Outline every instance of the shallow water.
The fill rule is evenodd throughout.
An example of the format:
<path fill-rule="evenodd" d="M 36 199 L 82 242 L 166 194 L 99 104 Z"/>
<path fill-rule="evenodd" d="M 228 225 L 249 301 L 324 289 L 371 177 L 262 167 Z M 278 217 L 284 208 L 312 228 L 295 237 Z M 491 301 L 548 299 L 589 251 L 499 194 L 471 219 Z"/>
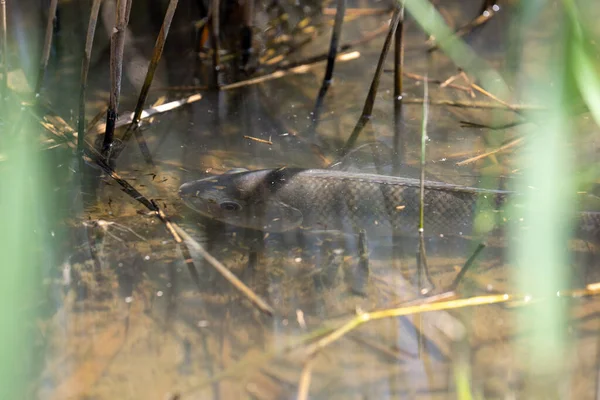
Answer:
<path fill-rule="evenodd" d="M 200 280 L 195 284 L 183 253 L 161 223 L 106 175 L 67 195 L 61 210 L 69 210 L 61 258 L 48 275 L 46 287 L 50 312 L 39 322 L 43 329 L 43 368 L 31 386 L 32 397 L 45 399 L 88 398 L 226 399 L 233 398 L 279 399 L 296 398 L 307 358 L 305 347 L 296 345 L 314 331 L 338 326 L 360 312 L 398 306 L 420 299 L 416 260 L 417 242 L 410 238 L 383 244 L 369 254 L 370 274 L 365 278 L 356 248 L 335 253 L 335 245 L 301 245 L 294 236 L 264 234 L 216 223 L 193 213 L 177 196 L 177 188 L 185 182 L 238 167 L 253 169 L 287 166 L 318 168 L 335 159 L 359 117 L 383 41 L 383 36 L 355 48 L 360 58 L 336 64 L 334 83 L 326 98 L 316 137 L 309 134 L 312 111 L 325 64 L 269 82 L 216 93 L 205 90 L 198 102 L 161 115 L 142 129 L 155 166 L 146 165 L 134 140 L 130 141 L 115 165 L 116 172 L 147 197 L 156 201 L 173 222 L 177 223 L 275 310 L 275 316 L 266 316 L 238 293 L 195 251 L 190 252 Z M 514 322 L 518 307 L 482 306 L 450 311 L 440 311 L 367 323 L 316 354 L 312 366 L 310 399 L 455 398 L 458 372 L 466 368 L 472 374 L 471 389 L 487 398 L 520 398 L 526 382 L 517 354 L 524 351 L 525 336 Z M 499 173 L 510 181 L 516 156 L 499 152 L 497 165 L 488 161 L 459 168 L 455 163 L 484 152 L 486 130 L 461 126 L 460 120 L 481 123 L 516 120 L 513 111 L 440 107 L 431 107 L 427 146 L 427 173 L 445 181 L 480 186 L 482 173 Z M 565 389 L 575 398 L 591 398 L 596 386 L 597 299 L 572 301 L 570 358 L 565 363 Z M 460 295 L 511 292 L 513 267 L 506 264 L 504 245 L 491 240 L 460 287 Z M 448 288 L 478 243 L 463 238 L 437 239 L 426 241 L 430 276 L 437 289 Z M 445 80 L 457 71 L 444 55 L 435 51 L 427 61 L 423 33 L 411 22 L 407 23 L 406 71 Z M 371 123 L 364 130 L 360 143 L 378 140 L 393 145 L 393 76 L 387 71 L 382 78 Z M 196 63 L 190 52 L 180 52 L 187 42 L 168 39 L 164 63 L 154 87 L 196 84 L 193 73 Z M 508 69 L 503 39 L 510 20 L 502 12 L 469 41 L 495 68 Z M 406 163 L 418 166 L 422 105 L 410 103 L 404 105 L 402 125 L 406 141 Z M 597 281 L 594 256 L 584 244 L 574 242 L 573 278 L 580 285 Z M 99 53 L 90 85 L 89 119 L 107 95 L 106 54 Z M 382 27 L 390 16 L 361 17 L 344 25 L 342 44 Z M 478 11 L 478 2 L 447 1 L 440 6 L 457 27 Z M 128 65 L 120 110 L 131 110 L 135 104 L 137 77 L 144 68 Z M 430 85 L 432 100 L 473 101 L 468 92 Z M 294 55 L 298 60 L 325 51 L 330 36 L 326 32 Z M 77 62 L 67 58 L 59 75 L 49 79 L 48 96 L 57 95 L 53 88 L 75 82 L 64 65 Z M 152 32 L 142 31 L 138 20 L 134 43 L 140 52 L 155 40 Z M 405 78 L 405 99 L 423 98 L 422 82 Z M 598 135 L 588 134 L 580 157 L 593 161 Z M 498 132 L 498 143 L 516 137 L 514 129 Z M 57 112 L 65 116 L 74 105 L 55 102 Z M 357 155 L 354 166 L 366 170 L 370 162 Z M 271 141 L 272 145 L 245 139 L 244 135 Z M 169 101 L 186 95 L 168 91 Z M 381 6 L 376 2 L 360 2 L 360 7 Z M 493 103 L 479 93 L 475 101 Z M 166 93 L 156 89 L 150 101 Z M 581 118 L 582 130 L 592 125 Z M 483 184 L 497 187 L 498 183 L 483 180 Z M 391 54 L 385 68 L 393 68 Z"/>

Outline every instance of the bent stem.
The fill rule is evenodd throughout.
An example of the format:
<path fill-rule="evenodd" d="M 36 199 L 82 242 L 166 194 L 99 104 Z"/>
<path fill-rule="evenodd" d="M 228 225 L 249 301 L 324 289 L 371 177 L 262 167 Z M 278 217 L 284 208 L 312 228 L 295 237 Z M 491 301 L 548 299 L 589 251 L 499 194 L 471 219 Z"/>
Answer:
<path fill-rule="evenodd" d="M 342 158 L 351 150 L 363 129 L 370 119 L 371 118 L 377 92 L 384 63 L 390 48 L 393 38 L 401 17 L 402 16 L 400 7 L 396 7 L 391 20 L 389 30 L 384 43 L 382 51 L 380 55 L 376 69 L 363 109 L 362 113 L 354 128 L 352 133 L 343 148 L 340 155 Z"/>

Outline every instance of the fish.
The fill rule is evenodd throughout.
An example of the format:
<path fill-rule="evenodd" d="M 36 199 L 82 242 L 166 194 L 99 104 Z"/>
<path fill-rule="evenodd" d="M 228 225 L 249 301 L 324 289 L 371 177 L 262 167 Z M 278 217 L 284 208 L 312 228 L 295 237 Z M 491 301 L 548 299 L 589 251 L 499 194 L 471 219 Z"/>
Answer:
<path fill-rule="evenodd" d="M 182 184 L 179 190 L 179 195 L 187 206 L 202 215 L 234 226 L 269 232 L 285 232 L 295 229 L 357 233 L 362 229 L 370 236 L 388 236 L 393 233 L 408 235 L 418 234 L 420 215 L 420 179 L 323 169 L 279 168 L 248 171 L 239 169 Z M 451 234 L 466 235 L 471 233 L 478 199 L 489 199 L 496 206 L 503 204 L 510 192 L 502 190 L 488 190 L 440 182 L 424 181 L 424 227 L 428 234 L 442 235 Z"/>
<path fill-rule="evenodd" d="M 389 236 L 395 234 L 411 236 L 417 236 L 420 219 L 420 189 L 421 183 L 419 179 L 325 169 L 284 168 L 253 170 L 238 169 L 182 184 L 178 194 L 187 206 L 201 215 L 231 225 L 266 232 L 284 232 L 296 229 L 323 231 L 338 231 L 356 234 L 362 230 L 369 236 Z M 467 236 L 473 234 L 473 222 L 476 217 L 482 217 L 484 226 L 496 226 L 499 221 L 509 221 L 502 206 L 519 194 L 505 190 L 485 189 L 426 180 L 424 186 L 423 228 L 425 236 L 441 236 L 448 235 Z M 578 213 L 576 232 L 576 237 L 596 241 L 600 236 L 600 212 L 587 211 Z M 491 206 L 491 212 L 482 213 L 478 209 L 478 203 L 481 199 Z"/>

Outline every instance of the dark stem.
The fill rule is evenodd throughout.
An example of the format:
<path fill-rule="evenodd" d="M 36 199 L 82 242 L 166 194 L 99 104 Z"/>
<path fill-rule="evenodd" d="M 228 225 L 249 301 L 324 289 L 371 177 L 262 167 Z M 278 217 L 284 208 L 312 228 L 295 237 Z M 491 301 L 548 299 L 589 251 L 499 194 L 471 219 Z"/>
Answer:
<path fill-rule="evenodd" d="M 178 4 L 178 0 L 170 0 L 160 31 L 156 40 L 151 61 L 149 65 L 143 86 L 139 96 L 134 115 L 133 120 L 131 125 L 135 125 L 139 124 L 141 115 L 154 77 L 155 72 L 163 52 L 166 39 L 167 39 L 171 23 Z"/>
<path fill-rule="evenodd" d="M 85 118 L 85 105 L 87 82 L 94 36 L 97 23 L 97 19 L 101 2 L 103 0 L 94 0 L 90 13 L 83 58 L 81 72 L 81 81 L 79 101 L 78 135 L 78 141 L 77 146 L 80 157 L 83 155 L 84 147 L 84 138 L 86 129 Z"/>
<path fill-rule="evenodd" d="M 148 147 L 142 135 L 138 130 L 142 112 L 159 62 L 163 52 L 166 39 L 167 39 L 171 23 L 178 4 L 178 0 L 170 0 L 160 31 L 156 40 L 154 50 L 138 100 L 132 121 L 123 137 L 123 146 L 129 141 L 132 131 L 135 133 L 138 144 L 146 162 L 151 165 L 153 164 Z M 112 155 L 115 160 L 124 146 Z"/>
<path fill-rule="evenodd" d="M 455 30 L 455 35 L 459 37 L 466 37 L 473 33 L 477 30 L 482 27 L 494 17 L 496 13 L 499 9 L 497 6 L 498 0 L 484 0 L 481 6 L 477 16 L 466 24 L 459 28 Z M 436 44 L 429 49 L 429 53 L 435 51 L 439 48 Z"/>
<path fill-rule="evenodd" d="M 389 30 L 384 43 L 382 51 L 379 58 L 377 66 L 362 113 L 353 131 L 341 152 L 341 156 L 346 155 L 351 150 L 367 122 L 370 120 L 373 108 L 384 63 L 390 48 L 392 40 L 401 17 L 401 9 L 396 6 L 392 17 Z"/>
<path fill-rule="evenodd" d="M 322 105 L 325 96 L 332 81 L 335 62 L 337 56 L 342 27 L 345 14 L 346 4 L 346 0 L 337 0 L 337 7 L 328 56 L 326 70 L 321 87 L 318 94 L 312 116 L 312 131 L 315 131 L 319 122 Z"/>
<path fill-rule="evenodd" d="M 51 0 L 49 10 L 44 42 L 37 81 L 35 91 L 36 98 L 40 95 L 40 92 L 43 85 L 44 78 L 50 55 L 51 46 L 53 35 L 53 31 L 54 21 L 56 14 L 58 0 Z M 4 56 L 6 58 L 6 52 Z"/>
<path fill-rule="evenodd" d="M 424 82 L 424 95 L 422 120 L 421 141 L 420 172 L 419 213 L 420 213 L 418 230 L 419 234 L 419 242 L 417 266 L 418 279 L 418 283 L 421 295 L 434 289 L 435 287 L 430 277 L 425 247 L 424 232 L 425 193 L 425 176 L 426 154 L 427 132 L 429 109 L 428 98 L 429 100 L 429 88 L 427 78 Z M 422 272 L 424 272 L 430 287 L 426 289 L 422 284 Z M 427 77 L 430 65 L 431 57 L 428 55 L 427 60 L 426 78 Z"/>
<path fill-rule="evenodd" d="M 394 63 L 394 134 L 393 146 L 394 148 L 393 169 L 393 174 L 398 176 L 402 164 L 405 160 L 405 142 L 402 127 L 402 119 L 403 93 L 402 95 L 403 85 L 404 49 L 403 37 L 404 25 L 404 2 L 400 7 L 400 19 L 398 27 L 395 34 Z"/>
<path fill-rule="evenodd" d="M 213 85 L 215 89 L 219 87 L 220 58 L 220 36 L 219 13 L 219 0 L 211 0 L 210 23 L 211 31 L 212 47 L 213 55 L 212 53 L 213 67 Z"/>
<path fill-rule="evenodd" d="M 116 22 L 114 31 L 111 37 L 110 43 L 111 47 L 110 64 L 111 88 L 109 100 L 109 107 L 107 113 L 107 121 L 102 150 L 103 154 L 106 156 L 111 148 L 114 137 L 115 124 L 118 112 L 118 106 L 121 87 L 123 58 L 125 39 L 125 34 L 129 19 L 129 13 L 131 9 L 131 0 L 117 0 Z"/>
<path fill-rule="evenodd" d="M 252 51 L 252 31 L 254 12 L 254 0 L 246 0 L 243 5 L 244 25 L 241 29 L 240 36 L 240 40 L 242 57 L 241 62 L 241 68 L 245 69 L 249 61 Z"/>
<path fill-rule="evenodd" d="M 481 251 L 486 247 L 486 243 L 480 243 L 471 256 L 465 263 L 455 278 L 450 286 L 449 291 L 455 291 L 465 275 L 468 271 Z"/>

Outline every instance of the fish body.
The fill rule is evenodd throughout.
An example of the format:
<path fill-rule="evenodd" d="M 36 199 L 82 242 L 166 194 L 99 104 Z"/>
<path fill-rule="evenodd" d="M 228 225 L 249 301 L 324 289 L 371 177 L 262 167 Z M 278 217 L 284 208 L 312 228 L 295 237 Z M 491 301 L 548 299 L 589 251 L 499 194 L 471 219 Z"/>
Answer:
<path fill-rule="evenodd" d="M 275 169 L 226 173 L 183 184 L 179 190 L 179 194 L 188 206 L 203 215 L 233 225 L 268 232 L 283 232 L 298 228 L 323 231 L 341 231 L 347 233 L 357 233 L 364 229 L 369 236 L 386 236 L 394 234 L 417 235 L 420 217 L 420 183 L 419 179 L 318 169 L 281 168 Z M 478 199 L 487 199 L 496 207 L 502 204 L 511 192 L 499 190 L 488 190 L 431 181 L 424 181 L 424 231 L 428 236 L 449 234 L 466 235 L 471 233 Z M 493 219 L 494 215 L 487 213 L 488 217 Z"/>

